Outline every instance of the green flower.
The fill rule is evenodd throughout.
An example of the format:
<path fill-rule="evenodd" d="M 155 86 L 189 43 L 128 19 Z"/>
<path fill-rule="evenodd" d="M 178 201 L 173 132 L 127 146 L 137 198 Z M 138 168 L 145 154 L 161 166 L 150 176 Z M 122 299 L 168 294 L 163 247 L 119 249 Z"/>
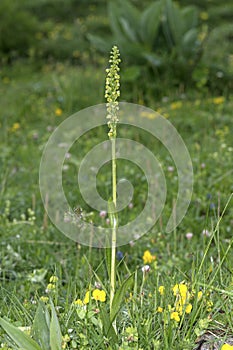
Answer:
<path fill-rule="evenodd" d="M 109 59 L 110 68 L 106 69 L 107 74 L 106 81 L 105 93 L 105 97 L 107 101 L 107 115 L 109 131 L 108 135 L 110 139 L 112 138 L 116 138 L 116 125 L 119 120 L 117 116 L 119 108 L 117 99 L 119 98 L 120 94 L 120 79 L 119 70 L 120 72 L 119 63 L 121 62 L 120 58 L 120 54 L 117 46 L 113 46 L 110 56 L 110 61 Z"/>

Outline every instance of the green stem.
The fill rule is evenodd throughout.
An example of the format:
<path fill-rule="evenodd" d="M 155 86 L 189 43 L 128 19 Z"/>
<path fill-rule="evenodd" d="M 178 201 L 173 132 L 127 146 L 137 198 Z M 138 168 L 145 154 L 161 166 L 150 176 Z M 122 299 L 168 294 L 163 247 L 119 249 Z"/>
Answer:
<path fill-rule="evenodd" d="M 110 283 L 111 287 L 110 292 L 110 315 L 112 308 L 112 304 L 115 292 L 116 269 L 115 263 L 116 259 L 116 248 L 117 228 L 117 222 L 116 217 L 117 216 L 113 215 L 114 218 L 112 227 L 112 231 L 111 252 L 111 270 Z M 114 137 L 112 140 L 111 138 L 112 154 L 112 191 L 113 203 L 116 210 L 116 197 L 117 193 L 116 188 L 116 140 Z"/>

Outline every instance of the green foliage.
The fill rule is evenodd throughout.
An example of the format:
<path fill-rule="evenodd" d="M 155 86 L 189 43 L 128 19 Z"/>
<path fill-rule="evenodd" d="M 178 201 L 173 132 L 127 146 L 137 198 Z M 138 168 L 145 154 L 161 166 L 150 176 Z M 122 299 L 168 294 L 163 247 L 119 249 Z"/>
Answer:
<path fill-rule="evenodd" d="M 187 84 L 190 79 L 190 74 L 197 63 L 200 59 L 202 46 L 199 38 L 200 30 L 198 26 L 198 11 L 194 6 L 190 6 L 180 9 L 178 5 L 170 0 L 164 1 L 154 1 L 141 12 L 133 5 L 128 1 L 116 0 L 109 3 L 109 22 L 113 34 L 112 38 L 107 38 L 107 43 L 97 36 L 89 35 L 89 39 L 94 46 L 99 50 L 104 51 L 110 46 L 110 42 L 115 42 L 119 47 L 122 53 L 124 60 L 130 64 L 137 64 L 140 69 L 140 76 L 144 76 L 145 66 L 148 69 L 153 68 L 153 77 L 160 77 L 173 72 L 173 76 L 177 74 L 180 80 Z M 135 75 L 135 79 L 138 79 L 138 75 Z"/>
<path fill-rule="evenodd" d="M 54 306 L 54 305 L 51 301 L 51 313 L 50 332 L 50 342 L 51 350 L 59 350 L 61 349 L 62 341 L 62 336 L 60 328 L 60 325 L 57 316 Z"/>
<path fill-rule="evenodd" d="M 35 36 L 37 31 L 39 30 L 39 23 L 36 18 L 29 12 L 21 9 L 19 2 L 17 2 L 10 0 L 2 0 L 0 3 L 0 34 L 1 32 L 0 41 L 0 53 L 7 55 L 10 53 L 15 56 L 19 55 L 26 56 L 28 55 L 28 51 L 31 46 L 35 44 L 36 38 Z"/>
<path fill-rule="evenodd" d="M 2 318 L 0 318 L 0 324 L 4 329 L 11 339 L 16 343 L 19 348 L 26 350 L 42 350 L 34 340 L 28 335 L 7 321 Z"/>
<path fill-rule="evenodd" d="M 232 89 L 233 67 L 233 45 L 232 41 L 233 33 L 233 24 L 224 24 L 212 30 L 207 40 L 204 48 L 204 52 L 202 62 L 203 65 L 208 67 L 208 71 L 209 69 L 207 84 L 213 89 L 220 91 L 224 89 L 230 90 Z"/>
<path fill-rule="evenodd" d="M 126 293 L 128 290 L 133 284 L 134 278 L 134 274 L 131 274 L 118 288 L 115 294 L 113 299 L 112 308 L 110 316 L 110 322 L 112 323 L 115 319 L 117 316 L 119 312 L 126 295 Z"/>
<path fill-rule="evenodd" d="M 29 350 L 61 350 L 62 342 L 62 337 L 61 333 L 60 326 L 54 306 L 53 302 L 50 300 L 51 312 L 51 317 L 50 317 L 47 306 L 40 301 L 35 314 L 32 331 L 33 336 L 37 342 L 32 339 L 30 335 L 21 330 L 2 318 L 0 318 L 0 324 L 4 329 L 8 335 L 17 345 L 20 349 Z"/>
<path fill-rule="evenodd" d="M 78 245 L 68 240 L 49 222 L 43 227 L 44 212 L 38 189 L 38 169 L 42 150 L 53 129 L 71 113 L 100 101 L 102 94 L 104 67 L 73 67 L 67 64 L 45 64 L 39 72 L 29 65 L 18 61 L 10 67 L 3 67 L 1 71 L 1 92 L 0 99 L 2 110 L 0 134 L 0 181 L 1 189 L 0 193 L 1 277 L 0 295 L 1 313 L 0 342 L 3 349 L 11 350 L 15 348 L 49 350 L 51 336 L 57 349 L 60 345 L 62 330 L 64 347 L 68 350 L 105 349 L 192 349 L 196 347 L 195 341 L 209 329 L 219 335 L 221 329 L 233 332 L 232 258 L 232 171 L 232 99 L 225 96 L 213 96 L 206 91 L 209 71 L 205 72 L 205 65 L 195 72 L 195 78 L 202 85 L 203 94 L 191 89 L 186 96 L 174 90 L 166 97 L 166 90 L 160 91 L 165 98 L 160 100 L 154 96 L 149 101 L 149 105 L 171 120 L 185 141 L 192 158 L 195 175 L 195 181 L 192 201 L 187 214 L 175 234 L 166 234 L 164 230 L 170 207 L 176 195 L 176 171 L 170 170 L 174 165 L 166 150 L 146 133 L 119 125 L 119 135 L 141 142 L 155 153 L 165 173 L 168 191 L 167 202 L 160 220 L 150 232 L 139 240 L 119 248 L 120 258 L 117 269 L 117 285 L 113 318 L 116 313 L 117 335 L 112 326 L 109 311 L 109 279 L 102 250 Z M 98 129 L 82 137 L 79 147 L 70 149 L 70 158 L 64 161 L 64 189 L 74 205 L 78 205 L 80 194 L 73 184 L 82 158 L 96 144 L 106 139 L 106 130 Z M 147 194 L 144 174 L 126 160 L 119 163 L 118 176 L 129 179 L 134 186 L 133 207 L 125 209 L 119 216 L 126 222 L 133 219 L 144 205 Z M 186 281 L 192 307 L 191 312 L 182 314 L 180 323 L 171 318 L 169 307 L 175 308 L 176 297 L 173 293 L 173 285 Z M 55 270 L 60 278 L 57 289 L 50 294 L 54 297 L 54 307 L 37 301 L 40 297 L 47 298 L 46 284 Z M 100 193 L 109 199 L 111 167 L 100 169 L 98 181 Z M 96 281 L 106 293 L 106 302 L 91 299 L 88 305 L 82 303 L 86 291 L 95 289 Z M 150 264 L 150 271 L 143 274 L 141 270 L 144 264 L 142 257 L 145 250 L 150 250 L 157 259 Z M 94 211 L 90 218 L 98 225 L 106 222 Z M 138 75 L 137 66 L 132 66 L 127 73 L 130 78 Z M 30 337 L 17 327 L 32 325 Z M 134 282 L 127 279 L 131 271 L 137 271 Z M 130 89 L 128 94 L 135 103 L 139 102 Z M 203 229 L 208 229 L 212 237 L 202 234 Z M 159 286 L 164 286 L 164 296 L 158 292 Z M 186 232 L 193 232 L 193 237 L 187 240 Z M 198 301 L 197 294 L 201 290 L 204 296 Z M 122 91 L 122 99 L 126 100 L 126 92 Z M 221 342 L 228 338 L 225 332 Z M 75 302 L 81 298 L 81 305 Z M 14 321 L 14 327 L 9 321 Z"/>
<path fill-rule="evenodd" d="M 35 315 L 35 316 L 32 329 L 32 333 L 33 337 L 41 347 L 44 350 L 49 349 L 50 345 L 50 335 L 49 331 L 50 321 L 50 315 L 47 308 L 43 302 L 39 302 Z"/>

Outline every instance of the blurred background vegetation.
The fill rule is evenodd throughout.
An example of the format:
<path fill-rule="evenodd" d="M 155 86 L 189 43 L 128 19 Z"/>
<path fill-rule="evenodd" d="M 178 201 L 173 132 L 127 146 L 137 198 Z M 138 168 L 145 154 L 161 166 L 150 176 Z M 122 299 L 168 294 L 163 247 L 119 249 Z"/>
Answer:
<path fill-rule="evenodd" d="M 38 72 L 47 65 L 54 67 L 60 63 L 71 66 L 99 68 L 106 64 L 106 59 L 111 46 L 116 43 L 119 47 L 122 57 L 122 63 L 123 97 L 129 101 L 150 103 L 150 98 L 166 96 L 172 91 L 177 91 L 181 94 L 194 89 L 204 94 L 223 94 L 227 96 L 232 88 L 233 66 L 233 4 L 231 0 L 226 0 L 222 2 L 215 0 L 182 0 L 178 1 L 166 0 L 157 1 L 147 0 L 143 1 L 135 0 L 117 0 L 111 1 L 101 0 L 22 0 L 17 2 L 13 0 L 0 0 L 0 61 L 1 67 L 12 67 L 22 61 Z M 1 70 L 2 79 L 6 79 Z"/>

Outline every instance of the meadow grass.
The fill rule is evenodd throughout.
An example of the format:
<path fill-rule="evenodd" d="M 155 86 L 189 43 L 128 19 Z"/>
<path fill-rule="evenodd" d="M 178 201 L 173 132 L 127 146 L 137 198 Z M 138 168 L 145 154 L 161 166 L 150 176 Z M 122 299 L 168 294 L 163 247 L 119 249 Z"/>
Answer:
<path fill-rule="evenodd" d="M 17 326 L 25 327 L 31 326 L 39 298 L 52 297 L 63 333 L 63 349 L 194 349 L 196 340 L 207 330 L 220 335 L 222 345 L 228 333 L 233 333 L 232 288 L 233 284 L 232 233 L 233 224 L 232 197 L 232 156 L 233 152 L 232 135 L 232 102 L 224 96 L 200 96 L 191 91 L 187 96 L 174 94 L 159 101 L 151 99 L 149 107 L 156 109 L 171 121 L 185 141 L 193 162 L 195 182 L 192 200 L 186 216 L 174 233 L 165 233 L 166 224 L 177 190 L 177 177 L 175 166 L 167 151 L 146 133 L 139 133 L 135 130 L 125 130 L 119 124 L 119 134 L 143 143 L 157 155 L 165 173 L 168 191 L 167 201 L 161 218 L 152 230 L 137 241 L 117 249 L 117 279 L 122 282 L 135 271 L 133 288 L 129 289 L 117 318 L 118 342 L 115 346 L 103 334 L 103 327 L 99 312 L 103 304 L 109 305 L 109 285 L 104 250 L 82 246 L 71 241 L 60 233 L 47 219 L 40 197 L 38 183 L 38 171 L 43 148 L 51 133 L 67 116 L 85 107 L 103 102 L 104 80 L 104 68 L 95 69 L 90 67 L 76 68 L 63 64 L 45 65 L 40 73 L 22 62 L 14 67 L 1 69 L 2 80 L 0 89 L 1 115 L 0 192 L 1 210 L 0 214 L 1 258 L 0 316 L 5 317 Z M 106 139 L 106 130 L 99 129 L 94 133 L 83 137 L 78 147 L 74 144 L 64 165 L 64 187 L 73 206 L 81 206 L 85 213 L 91 210 L 85 203 L 76 201 L 79 195 L 78 189 L 73 187 L 78 165 L 85 154 L 97 143 Z M 132 205 L 121 213 L 122 222 L 135 217 L 145 204 L 147 185 L 143 174 L 137 167 L 120 160 L 118 164 L 119 177 L 124 176 L 132 182 L 135 189 Z M 98 175 L 98 189 L 107 201 L 111 192 L 111 167 L 107 165 Z M 83 304 L 87 290 L 94 289 L 97 281 L 106 293 L 106 303 L 90 299 L 89 303 Z M 18 349 L 0 329 L 2 349 Z M 92 220 L 103 224 L 105 220 L 93 211 Z M 144 265 L 150 265 L 150 270 L 146 273 L 141 270 Z"/>

